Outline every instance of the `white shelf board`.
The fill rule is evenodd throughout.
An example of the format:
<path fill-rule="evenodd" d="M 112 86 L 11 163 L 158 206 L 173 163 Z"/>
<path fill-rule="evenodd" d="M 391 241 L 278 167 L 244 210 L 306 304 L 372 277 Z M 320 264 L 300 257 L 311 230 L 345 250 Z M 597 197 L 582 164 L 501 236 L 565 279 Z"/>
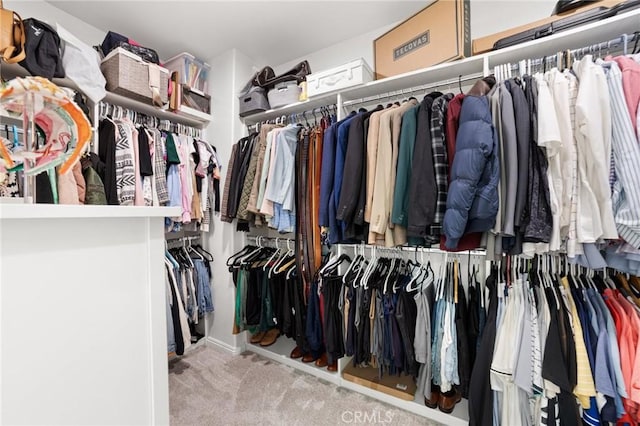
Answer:
<path fill-rule="evenodd" d="M 186 115 L 162 109 L 155 106 L 108 91 L 103 101 L 116 105 L 124 107 L 149 115 L 194 127 L 201 127 L 211 121 L 211 115 L 202 113 Z M 5 78 L 21 77 L 30 76 L 29 72 L 18 64 L 7 64 L 3 62 L 0 65 L 0 74 Z M 80 90 L 77 85 L 71 80 L 67 78 L 61 79 L 54 78 L 52 81 L 60 87 L 67 87 L 80 92 Z"/>
<path fill-rule="evenodd" d="M 189 107 L 185 105 L 182 105 L 179 111 L 176 112 L 176 114 L 182 117 L 188 118 L 192 118 L 204 122 L 210 122 L 212 118 L 211 115 L 193 108 Z"/>
<path fill-rule="evenodd" d="M 319 95 L 315 97 L 310 97 L 307 101 L 297 102 L 292 104 L 277 108 L 254 114 L 243 118 L 243 122 L 247 125 L 254 124 L 260 122 L 277 118 L 284 115 L 287 116 L 296 113 L 300 113 L 306 111 L 310 111 L 315 108 L 337 103 L 337 92 L 330 93 Z M 314 120 L 313 115 L 307 114 L 308 121 Z"/>
<path fill-rule="evenodd" d="M 8 115 L 1 112 L 0 113 L 0 124 L 3 125 L 16 125 L 22 127 L 23 121 L 22 117 L 17 117 Z M 7 136 L 3 134 L 4 138 L 5 137 Z"/>
<path fill-rule="evenodd" d="M 443 63 L 430 67 L 374 81 L 350 88 L 342 90 L 341 93 L 343 100 L 355 100 L 381 94 L 408 89 L 426 84 L 442 82 L 448 80 L 456 80 L 460 75 L 465 76 L 483 72 L 483 64 L 484 58 L 480 55 L 451 62 Z M 452 85 L 457 84 L 452 81 Z"/>
<path fill-rule="evenodd" d="M 82 218 L 129 218 L 152 217 L 171 217 L 178 216 L 182 213 L 180 207 L 156 207 L 134 206 L 107 206 L 85 205 L 62 205 L 40 204 L 10 204 L 0 203 L 0 219 L 51 219 Z"/>
<path fill-rule="evenodd" d="M 304 363 L 299 359 L 292 359 L 289 355 L 296 345 L 294 340 L 281 335 L 273 345 L 265 347 L 247 342 L 246 347 L 247 351 L 253 352 L 270 359 L 319 378 L 334 384 L 340 386 L 341 382 L 341 378 L 338 372 L 329 372 L 326 367 L 321 368 L 315 366 L 315 362 L 308 363 Z"/>
<path fill-rule="evenodd" d="M 13 64 L 8 64 L 0 60 L 0 72 L 3 78 L 7 79 L 11 79 L 15 77 L 25 77 L 31 75 L 27 70 L 17 63 Z M 65 78 L 53 78 L 52 82 L 61 87 L 66 87 L 74 90 L 79 91 L 78 86 L 71 79 Z"/>
<path fill-rule="evenodd" d="M 456 406 L 453 412 L 449 414 L 442 412 L 438 409 L 432 409 L 424 405 L 423 401 L 419 402 L 417 397 L 415 401 L 407 401 L 355 383 L 347 380 L 342 380 L 341 386 L 347 389 L 355 391 L 380 401 L 405 410 L 448 426 L 464 426 L 468 425 L 468 403 L 466 399 L 462 399 Z"/>
<path fill-rule="evenodd" d="M 157 107 L 108 91 L 103 101 L 109 103 L 131 109 L 141 113 L 156 117 L 160 119 L 164 119 L 194 127 L 200 127 L 211 120 L 211 116 L 207 114 L 207 119 L 188 116 L 167 110 L 161 109 Z"/>
<path fill-rule="evenodd" d="M 611 40 L 625 33 L 632 33 L 640 28 L 640 8 L 626 13 L 603 20 L 587 24 L 538 39 L 486 53 L 479 56 L 487 56 L 491 73 L 493 66 L 531 58 L 540 58 L 546 55 L 554 55 L 558 52 L 568 49 L 576 49 Z M 629 48 L 633 48 L 633 43 L 630 43 Z"/>

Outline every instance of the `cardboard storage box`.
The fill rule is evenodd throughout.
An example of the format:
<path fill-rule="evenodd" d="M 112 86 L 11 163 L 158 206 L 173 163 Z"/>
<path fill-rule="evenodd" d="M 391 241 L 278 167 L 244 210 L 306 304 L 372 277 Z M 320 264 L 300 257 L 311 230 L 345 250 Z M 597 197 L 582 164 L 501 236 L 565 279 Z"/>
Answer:
<path fill-rule="evenodd" d="M 470 7 L 469 0 L 437 0 L 428 6 L 374 41 L 374 55 L 376 79 L 383 78 L 404 73 L 469 56 L 471 51 L 470 30 Z"/>
<path fill-rule="evenodd" d="M 307 76 L 307 91 L 309 97 L 319 95 L 333 91 L 355 86 L 369 82 L 373 79 L 373 74 L 370 68 L 363 59 L 358 59 L 331 69 L 311 74 Z"/>
<path fill-rule="evenodd" d="M 597 0 L 561 14 L 556 15 L 545 18 L 517 27 L 473 40 L 472 46 L 474 55 L 484 53 L 492 50 L 495 43 L 504 38 L 521 33 L 534 28 L 552 23 L 560 19 L 566 18 L 597 7 L 602 7 L 609 8 L 622 2 L 620 0 Z"/>

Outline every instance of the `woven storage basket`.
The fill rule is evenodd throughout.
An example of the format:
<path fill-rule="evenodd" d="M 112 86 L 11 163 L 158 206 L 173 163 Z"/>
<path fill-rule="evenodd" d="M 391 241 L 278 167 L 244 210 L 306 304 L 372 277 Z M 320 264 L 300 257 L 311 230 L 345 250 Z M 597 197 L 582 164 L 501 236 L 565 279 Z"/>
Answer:
<path fill-rule="evenodd" d="M 146 103 L 152 103 L 152 92 L 149 86 L 149 66 L 156 66 L 145 62 L 131 53 L 121 48 L 116 48 L 101 62 L 101 70 L 107 82 L 106 89 L 111 92 L 125 96 Z M 166 103 L 168 99 L 167 91 L 168 87 L 169 72 L 165 68 L 159 67 L 160 75 L 160 82 L 159 89 L 162 102 Z"/>

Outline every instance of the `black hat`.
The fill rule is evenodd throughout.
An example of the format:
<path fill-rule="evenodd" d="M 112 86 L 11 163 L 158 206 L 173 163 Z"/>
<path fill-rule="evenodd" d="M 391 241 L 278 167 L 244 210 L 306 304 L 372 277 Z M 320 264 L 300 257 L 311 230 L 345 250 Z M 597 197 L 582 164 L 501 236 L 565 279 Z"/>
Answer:
<path fill-rule="evenodd" d="M 25 46 L 26 58 L 19 63 L 33 75 L 44 77 L 50 79 L 54 77 L 63 78 L 65 74 L 62 64 L 62 57 L 60 53 L 60 39 L 56 31 L 49 25 L 32 17 L 23 21 L 26 35 Z"/>

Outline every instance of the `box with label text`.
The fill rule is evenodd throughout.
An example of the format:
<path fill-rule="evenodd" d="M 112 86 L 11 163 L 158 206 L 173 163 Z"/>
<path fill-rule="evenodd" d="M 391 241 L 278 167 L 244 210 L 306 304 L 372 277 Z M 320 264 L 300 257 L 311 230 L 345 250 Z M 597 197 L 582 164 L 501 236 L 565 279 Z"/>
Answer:
<path fill-rule="evenodd" d="M 374 58 L 376 79 L 388 77 L 470 56 L 471 51 L 470 26 L 470 7 L 469 0 L 437 0 L 425 8 L 378 38 L 374 42 Z"/>

